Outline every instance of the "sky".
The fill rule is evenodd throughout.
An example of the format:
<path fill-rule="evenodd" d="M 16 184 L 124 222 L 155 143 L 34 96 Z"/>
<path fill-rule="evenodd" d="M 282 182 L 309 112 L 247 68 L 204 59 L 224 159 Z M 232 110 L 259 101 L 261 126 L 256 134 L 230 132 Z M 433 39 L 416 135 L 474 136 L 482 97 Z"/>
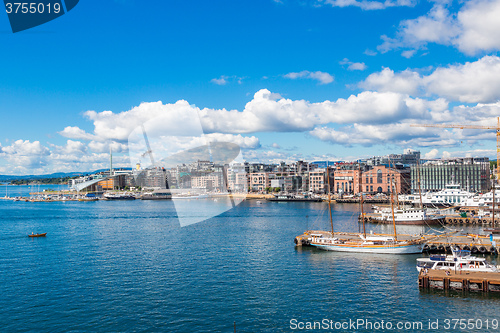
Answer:
<path fill-rule="evenodd" d="M 110 145 L 115 166 L 132 167 L 130 135 L 143 124 L 165 119 L 170 123 L 163 131 L 188 127 L 184 115 L 194 114 L 208 140 L 233 142 L 241 146 L 244 159 L 250 162 L 276 163 L 281 161 L 348 160 L 401 152 L 408 148 L 420 150 L 425 158 L 476 156 L 495 158 L 495 130 L 470 130 L 410 127 L 411 124 L 459 124 L 496 125 L 500 110 L 500 1 L 432 1 L 282 0 L 196 1 L 84 0 L 63 16 L 40 26 L 12 34 L 7 15 L 0 15 L 1 64 L 0 75 L 0 174 L 42 174 L 56 172 L 85 172 L 108 167 Z M 190 147 L 179 143 L 177 149 Z"/>

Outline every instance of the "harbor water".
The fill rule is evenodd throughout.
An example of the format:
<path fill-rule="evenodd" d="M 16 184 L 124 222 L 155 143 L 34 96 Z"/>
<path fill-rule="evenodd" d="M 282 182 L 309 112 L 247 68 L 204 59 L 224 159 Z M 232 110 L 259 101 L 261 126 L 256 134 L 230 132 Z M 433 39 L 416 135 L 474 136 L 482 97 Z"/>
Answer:
<path fill-rule="evenodd" d="M 330 229 L 326 203 L 289 202 L 277 203 L 246 200 L 234 208 L 200 223 L 180 227 L 173 201 L 28 202 L 0 201 L 0 321 L 4 332 L 232 332 L 252 332 L 343 331 L 358 332 L 391 331 L 380 327 L 381 323 L 394 325 L 392 331 L 444 331 L 485 332 L 498 330 L 500 297 L 475 293 L 420 291 L 417 284 L 416 255 L 398 256 L 325 252 L 310 248 L 295 248 L 293 238 L 308 229 Z M 334 229 L 341 231 L 359 231 L 357 205 L 333 205 Z M 369 325 L 327 330 L 300 330 L 308 324 L 326 320 L 332 323 L 363 322 Z M 463 329 L 444 326 L 451 319 L 473 320 L 476 326 Z M 11 195 L 26 195 L 27 187 L 8 187 Z M 392 226 L 367 225 L 368 230 L 390 232 Z M 31 239 L 26 236 L 32 232 L 47 232 L 47 237 Z M 418 233 L 429 230 L 407 228 L 401 232 Z M 211 199 L 199 199 L 212 205 L 221 203 Z M 192 213 L 202 206 L 193 200 Z M 405 323 L 402 329 L 396 330 L 397 323 Z M 492 327 L 497 319 L 497 328 Z"/>

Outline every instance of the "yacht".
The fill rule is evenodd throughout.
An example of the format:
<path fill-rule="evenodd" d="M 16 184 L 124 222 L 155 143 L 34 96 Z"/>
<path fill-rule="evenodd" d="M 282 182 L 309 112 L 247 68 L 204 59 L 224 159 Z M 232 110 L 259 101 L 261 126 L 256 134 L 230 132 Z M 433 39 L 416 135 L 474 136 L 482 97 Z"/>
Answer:
<path fill-rule="evenodd" d="M 465 250 L 457 250 L 453 250 L 453 255 L 432 255 L 427 258 L 417 258 L 417 267 L 416 267 L 419 272 L 423 269 L 450 270 L 458 270 L 476 272 L 498 272 L 500 271 L 497 266 L 492 265 L 487 262 L 485 258 L 476 257 L 469 254 L 472 252 Z"/>

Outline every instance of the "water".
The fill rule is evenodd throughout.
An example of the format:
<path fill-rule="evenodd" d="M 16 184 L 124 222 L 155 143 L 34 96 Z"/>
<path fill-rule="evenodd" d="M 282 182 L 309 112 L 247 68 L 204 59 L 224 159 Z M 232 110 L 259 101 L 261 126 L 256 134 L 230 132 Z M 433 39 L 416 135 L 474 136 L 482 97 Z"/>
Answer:
<path fill-rule="evenodd" d="M 328 214 L 323 203 L 266 203 L 259 205 L 254 201 L 245 201 L 234 209 L 204 222 L 180 228 L 172 201 L 121 201 L 31 203 L 0 200 L 0 321 L 4 332 L 233 332 L 234 321 L 238 332 L 293 332 L 291 321 L 352 320 L 422 322 L 425 331 L 429 320 L 440 320 L 438 332 L 444 331 L 444 319 L 483 319 L 483 333 L 486 320 L 497 319 L 500 297 L 469 294 L 420 291 L 417 285 L 416 255 L 401 256 L 350 254 L 295 248 L 293 238 L 309 228 L 329 229 Z M 355 205 L 334 205 L 334 221 L 336 230 L 358 231 Z M 32 232 L 48 232 L 46 238 L 31 239 L 25 236 Z M 375 331 L 360 328 L 351 332 Z M 193 203 L 193 212 L 200 205 Z"/>

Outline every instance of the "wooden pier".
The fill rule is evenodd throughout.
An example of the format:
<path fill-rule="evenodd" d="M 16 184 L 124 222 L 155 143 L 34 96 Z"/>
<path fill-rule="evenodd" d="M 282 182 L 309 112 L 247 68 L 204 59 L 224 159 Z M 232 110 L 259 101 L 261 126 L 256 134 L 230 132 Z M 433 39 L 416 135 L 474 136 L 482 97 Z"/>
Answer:
<path fill-rule="evenodd" d="M 467 272 L 459 270 L 456 271 L 452 270 L 430 270 L 425 273 L 423 269 L 418 276 L 418 283 L 420 288 L 425 289 L 457 290 L 466 291 L 489 292 L 496 292 L 500 293 L 500 273 L 486 272 Z"/>

